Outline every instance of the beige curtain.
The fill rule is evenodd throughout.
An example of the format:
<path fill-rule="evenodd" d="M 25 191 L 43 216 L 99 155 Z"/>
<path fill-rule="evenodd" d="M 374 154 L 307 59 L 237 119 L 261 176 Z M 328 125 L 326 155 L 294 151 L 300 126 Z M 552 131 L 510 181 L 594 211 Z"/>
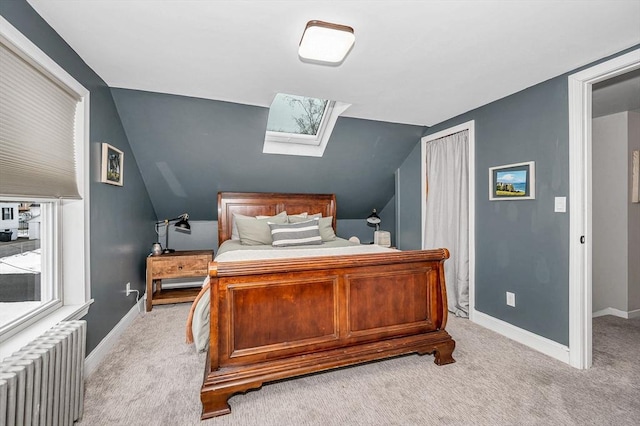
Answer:
<path fill-rule="evenodd" d="M 427 183 L 425 228 L 424 243 L 426 249 L 447 247 L 451 256 L 445 263 L 445 279 L 447 291 L 448 309 L 457 316 L 468 317 L 469 297 L 469 243 L 468 236 L 469 228 L 468 145 L 468 131 L 466 130 L 426 143 L 426 178 Z"/>

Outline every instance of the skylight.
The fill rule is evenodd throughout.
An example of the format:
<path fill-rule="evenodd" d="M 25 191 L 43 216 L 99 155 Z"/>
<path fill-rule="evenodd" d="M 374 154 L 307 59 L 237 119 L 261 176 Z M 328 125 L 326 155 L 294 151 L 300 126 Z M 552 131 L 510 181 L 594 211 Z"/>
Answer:
<path fill-rule="evenodd" d="M 332 130 L 339 115 L 351 105 L 333 101 L 305 96 L 277 93 L 271 105 L 268 120 L 263 153 L 293 155 L 322 156 Z"/>
<path fill-rule="evenodd" d="M 319 130 L 329 102 L 323 99 L 277 93 L 271 106 L 266 130 L 274 132 L 316 136 Z"/>

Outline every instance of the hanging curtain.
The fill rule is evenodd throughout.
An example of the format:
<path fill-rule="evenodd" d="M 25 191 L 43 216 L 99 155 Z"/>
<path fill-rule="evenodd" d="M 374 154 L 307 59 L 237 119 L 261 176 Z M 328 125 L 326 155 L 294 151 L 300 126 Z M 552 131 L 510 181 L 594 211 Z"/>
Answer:
<path fill-rule="evenodd" d="M 457 316 L 468 317 L 469 295 L 469 279 L 468 202 L 469 198 L 468 177 L 468 131 L 466 130 L 426 143 L 426 177 L 427 185 L 424 239 L 425 249 L 440 248 L 448 248 L 451 257 L 445 262 L 445 278 L 447 294 L 448 309 Z"/>

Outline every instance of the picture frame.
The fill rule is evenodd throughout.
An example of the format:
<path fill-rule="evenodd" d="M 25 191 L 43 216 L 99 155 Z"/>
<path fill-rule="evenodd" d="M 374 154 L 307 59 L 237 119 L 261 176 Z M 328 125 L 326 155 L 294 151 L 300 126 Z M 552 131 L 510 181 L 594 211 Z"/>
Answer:
<path fill-rule="evenodd" d="M 489 168 L 489 199 L 493 201 L 508 200 L 512 201 L 519 200 L 528 200 L 535 199 L 535 161 L 526 162 L 497 166 Z"/>
<path fill-rule="evenodd" d="M 124 158 L 124 153 L 120 150 L 107 143 L 102 143 L 101 179 L 101 182 L 118 186 L 123 186 Z"/>

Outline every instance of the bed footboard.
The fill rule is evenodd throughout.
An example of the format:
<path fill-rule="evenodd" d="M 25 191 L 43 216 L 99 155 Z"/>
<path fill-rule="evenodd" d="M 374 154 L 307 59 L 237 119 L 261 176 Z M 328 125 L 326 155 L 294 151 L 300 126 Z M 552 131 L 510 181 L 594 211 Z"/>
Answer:
<path fill-rule="evenodd" d="M 234 394 L 262 386 L 265 382 L 411 353 L 434 354 L 436 364 L 442 365 L 454 362 L 452 354 L 456 343 L 445 330 L 447 311 L 443 264 L 450 254 L 444 249 L 333 257 L 224 263 L 210 263 L 211 293 L 211 316 L 210 347 L 201 394 L 204 419 L 229 413 L 228 398 Z"/>

